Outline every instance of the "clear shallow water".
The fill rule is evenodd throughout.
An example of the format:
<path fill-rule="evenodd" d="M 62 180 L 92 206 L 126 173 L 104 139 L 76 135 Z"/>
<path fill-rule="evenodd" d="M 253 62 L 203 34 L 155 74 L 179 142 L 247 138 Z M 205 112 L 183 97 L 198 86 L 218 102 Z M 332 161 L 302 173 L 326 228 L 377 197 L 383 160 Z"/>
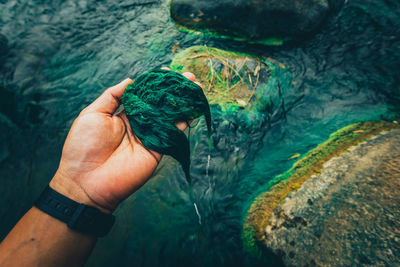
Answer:
<path fill-rule="evenodd" d="M 242 253 L 240 236 L 241 224 L 246 207 L 267 181 L 291 166 L 295 160 L 288 159 L 292 154 L 304 153 L 323 141 L 334 131 L 350 123 L 361 120 L 389 118 L 400 109 L 400 3 L 396 0 L 349 0 L 337 16 L 330 19 L 319 34 L 301 43 L 288 47 L 268 48 L 216 40 L 203 35 L 190 35 L 177 31 L 169 16 L 166 2 L 162 1 L 54 1 L 4 1 L 0 2 L 0 31 L 9 41 L 0 56 L 0 192 L 0 233 L 2 238 L 33 201 L 56 170 L 63 142 L 71 124 L 81 109 L 97 97 L 103 89 L 127 77 L 133 77 L 154 67 L 168 65 L 173 56 L 172 47 L 178 43 L 181 48 L 204 44 L 221 48 L 240 50 L 270 57 L 284 64 L 287 68 L 279 75 L 276 87 L 282 89 L 282 98 L 272 110 L 247 116 L 241 113 L 222 113 L 214 107 L 212 148 L 207 180 L 208 145 L 202 121 L 191 131 L 193 186 L 196 203 L 203 222 L 200 226 L 183 174 L 176 163 L 166 157 L 153 179 L 121 206 L 117 213 L 118 220 L 111 234 L 100 240 L 87 266 L 168 266 L 188 265 L 197 266 L 236 266 L 257 264 Z"/>

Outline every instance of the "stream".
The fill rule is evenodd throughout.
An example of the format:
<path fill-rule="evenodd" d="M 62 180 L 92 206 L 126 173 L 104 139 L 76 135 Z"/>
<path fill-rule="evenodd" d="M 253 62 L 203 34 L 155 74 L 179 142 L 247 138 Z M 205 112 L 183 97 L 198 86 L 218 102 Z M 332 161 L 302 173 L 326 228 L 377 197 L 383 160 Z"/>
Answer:
<path fill-rule="evenodd" d="M 396 0 L 348 0 L 337 14 L 333 14 L 316 35 L 307 39 L 281 47 L 267 47 L 217 39 L 203 34 L 191 34 L 178 31 L 170 17 L 167 2 L 159 0 L 126 0 L 122 1 L 66 0 L 38 1 L 0 0 L 0 195 L 0 240 L 4 237 L 29 207 L 52 177 L 57 169 L 63 143 L 73 121 L 82 109 L 100 95 L 104 89 L 128 77 L 133 78 L 155 67 L 168 66 L 177 47 L 182 49 L 195 45 L 201 45 L 239 51 L 272 58 L 285 66 L 278 74 L 275 88 L 270 94 L 278 99 L 272 109 L 246 115 L 243 111 L 227 112 L 216 106 L 212 106 L 212 123 L 211 152 L 209 148 L 204 119 L 198 120 L 190 131 L 192 184 L 194 204 L 189 193 L 189 186 L 179 165 L 169 157 L 164 157 L 153 178 L 120 206 L 116 213 L 117 221 L 112 231 L 107 237 L 100 239 L 86 266 L 255 266 L 264 264 L 248 257 L 243 251 L 241 240 L 241 229 L 244 216 L 251 202 L 269 180 L 288 169 L 297 159 L 290 156 L 305 153 L 328 138 L 331 133 L 351 123 L 363 120 L 391 120 L 400 113 L 400 2 Z"/>

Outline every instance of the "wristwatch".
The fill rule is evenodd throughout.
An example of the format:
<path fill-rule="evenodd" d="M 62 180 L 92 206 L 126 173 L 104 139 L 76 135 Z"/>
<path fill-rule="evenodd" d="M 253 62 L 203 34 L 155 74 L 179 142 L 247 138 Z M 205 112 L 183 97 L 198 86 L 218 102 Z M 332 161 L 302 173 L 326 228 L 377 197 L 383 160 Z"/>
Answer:
<path fill-rule="evenodd" d="M 68 227 L 79 232 L 97 237 L 103 237 L 110 231 L 115 221 L 115 217 L 111 214 L 106 214 L 91 206 L 76 202 L 57 192 L 48 186 L 46 187 L 35 203 L 35 206 L 42 211 L 55 218 L 67 224 Z"/>

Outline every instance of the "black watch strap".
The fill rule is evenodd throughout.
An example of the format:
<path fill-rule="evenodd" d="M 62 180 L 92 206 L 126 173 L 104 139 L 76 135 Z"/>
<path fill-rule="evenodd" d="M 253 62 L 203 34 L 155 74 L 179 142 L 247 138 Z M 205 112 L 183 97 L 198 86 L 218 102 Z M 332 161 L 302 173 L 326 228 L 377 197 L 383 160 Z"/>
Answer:
<path fill-rule="evenodd" d="M 95 208 L 87 205 L 76 202 L 59 193 L 47 186 L 35 203 L 35 206 L 39 209 L 53 217 L 67 224 L 69 228 L 87 234 L 98 237 L 103 237 L 110 231 L 115 221 L 115 217 L 111 214 L 106 214 Z"/>

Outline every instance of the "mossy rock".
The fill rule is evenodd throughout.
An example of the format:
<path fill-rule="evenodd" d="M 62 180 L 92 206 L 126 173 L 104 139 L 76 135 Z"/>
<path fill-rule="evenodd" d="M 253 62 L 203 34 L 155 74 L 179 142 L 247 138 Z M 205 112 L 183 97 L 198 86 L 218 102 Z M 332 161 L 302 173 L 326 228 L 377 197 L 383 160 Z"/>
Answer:
<path fill-rule="evenodd" d="M 265 242 L 266 238 L 266 230 L 272 215 L 278 212 L 280 206 L 287 201 L 289 195 L 299 190 L 305 182 L 316 176 L 320 175 L 325 163 L 331 159 L 340 156 L 345 152 L 353 149 L 356 145 L 368 140 L 382 132 L 400 128 L 398 124 L 384 121 L 375 122 L 361 122 L 350 125 L 332 134 L 328 140 L 306 154 L 294 164 L 292 168 L 268 182 L 265 187 L 264 192 L 257 196 L 250 205 L 245 218 L 242 233 L 243 244 L 246 251 L 252 255 L 258 257 L 262 257 L 264 251 L 270 251 L 270 247 L 266 246 Z M 318 192 L 311 191 L 312 194 L 318 194 Z"/>
<path fill-rule="evenodd" d="M 231 105 L 242 107 L 248 107 L 250 103 L 255 103 L 261 100 L 256 96 L 269 81 L 271 76 L 271 67 L 266 60 L 249 55 L 203 46 L 195 46 L 184 50 L 176 55 L 170 66 L 172 70 L 179 72 L 191 72 L 195 74 L 196 80 L 202 83 L 204 92 L 210 104 L 218 104 L 222 107 L 227 107 Z"/>
<path fill-rule="evenodd" d="M 338 2 L 343 2 L 343 0 L 270 0 L 263 1 L 241 0 L 224 0 L 220 1 L 210 0 L 201 1 L 195 0 L 172 0 L 170 4 L 171 16 L 181 29 L 200 31 L 222 37 L 226 37 L 251 43 L 259 43 L 269 45 L 279 45 L 288 40 L 310 34 L 318 28 L 328 16 L 333 7 L 338 6 Z"/>

